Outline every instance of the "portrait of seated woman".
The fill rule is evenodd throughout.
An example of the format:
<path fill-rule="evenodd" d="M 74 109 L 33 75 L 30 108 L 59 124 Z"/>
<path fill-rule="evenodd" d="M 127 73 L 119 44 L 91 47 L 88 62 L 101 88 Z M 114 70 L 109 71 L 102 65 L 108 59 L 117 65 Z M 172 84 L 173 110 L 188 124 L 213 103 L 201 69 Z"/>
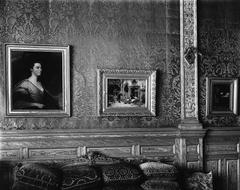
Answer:
<path fill-rule="evenodd" d="M 18 82 L 14 85 L 13 90 L 13 96 L 12 100 L 13 104 L 13 109 L 59 109 L 59 105 L 57 100 L 44 86 L 41 82 L 40 78 L 43 71 L 42 64 L 39 62 L 30 62 L 28 70 L 29 68 L 30 75 L 29 77 Z"/>

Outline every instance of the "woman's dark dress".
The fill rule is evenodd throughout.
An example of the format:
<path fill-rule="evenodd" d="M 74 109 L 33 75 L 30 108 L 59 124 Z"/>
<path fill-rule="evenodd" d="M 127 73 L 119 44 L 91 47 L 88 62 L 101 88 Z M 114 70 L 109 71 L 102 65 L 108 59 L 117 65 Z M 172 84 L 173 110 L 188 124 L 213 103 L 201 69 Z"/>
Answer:
<path fill-rule="evenodd" d="M 46 89 L 41 90 L 35 85 L 30 81 L 27 79 L 25 79 L 17 84 L 15 87 L 13 91 L 13 109 L 40 109 L 37 107 L 32 105 L 32 103 L 37 103 L 42 104 L 45 106 L 41 109 L 58 109 L 58 105 L 57 103 L 49 94 L 46 90 Z"/>

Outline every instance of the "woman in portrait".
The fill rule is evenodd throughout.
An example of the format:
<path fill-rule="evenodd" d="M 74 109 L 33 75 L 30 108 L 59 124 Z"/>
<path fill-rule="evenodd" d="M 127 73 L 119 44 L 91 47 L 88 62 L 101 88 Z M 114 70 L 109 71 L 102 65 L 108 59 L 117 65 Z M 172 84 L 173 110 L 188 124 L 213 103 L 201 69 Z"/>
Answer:
<path fill-rule="evenodd" d="M 40 77 L 42 73 L 42 64 L 39 62 L 31 62 L 29 66 L 30 73 L 29 77 L 19 82 L 14 86 L 13 91 L 13 108 L 16 109 L 57 109 L 59 108 L 58 103 L 49 92 L 45 89 L 40 80 Z"/>

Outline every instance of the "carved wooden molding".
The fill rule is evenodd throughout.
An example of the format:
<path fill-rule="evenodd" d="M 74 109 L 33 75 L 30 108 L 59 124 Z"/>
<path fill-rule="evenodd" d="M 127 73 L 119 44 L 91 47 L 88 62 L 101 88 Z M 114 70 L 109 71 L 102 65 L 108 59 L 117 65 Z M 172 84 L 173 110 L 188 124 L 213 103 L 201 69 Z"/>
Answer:
<path fill-rule="evenodd" d="M 203 137 L 207 131 L 203 129 L 195 130 L 181 130 L 177 128 L 128 128 L 130 129 L 124 128 L 117 128 L 115 129 L 80 129 L 68 131 L 67 129 L 63 130 L 44 130 L 34 131 L 30 130 L 18 131 L 4 131 L 0 132 L 1 141 L 3 142 L 10 141 L 25 140 L 48 139 L 55 139 L 53 138 L 62 139 L 71 139 L 71 140 L 79 138 L 97 138 L 108 137 L 112 138 L 125 137 L 135 137 L 133 138 L 142 137 L 164 137 L 168 138 L 185 137 Z"/>
<path fill-rule="evenodd" d="M 206 136 L 206 131 L 208 131 L 204 129 L 200 129 L 198 130 L 194 129 L 192 130 L 180 130 L 179 133 L 179 137 L 185 138 L 189 137 L 190 139 L 190 137 L 193 138 L 204 138 L 205 134 Z"/>
<path fill-rule="evenodd" d="M 181 130 L 177 128 L 134 128 L 128 129 L 124 128 L 122 129 L 86 129 L 69 131 L 69 130 L 35 131 L 2 131 L 0 135 L 1 139 L 0 160 L 27 160 L 31 161 L 44 160 L 54 160 L 75 159 L 87 154 L 90 151 L 98 151 L 111 156 L 124 157 L 128 158 L 135 157 L 139 157 L 162 160 L 171 163 L 183 162 L 183 166 L 186 162 L 186 153 L 179 151 L 187 148 L 181 148 L 185 143 L 178 143 L 177 139 L 182 142 L 184 142 L 188 139 L 200 139 L 205 135 L 205 130 Z M 199 146 L 197 143 L 195 146 Z"/>
<path fill-rule="evenodd" d="M 211 128 L 207 130 L 207 137 L 214 137 L 218 136 L 231 137 L 240 137 L 240 128 L 234 127 L 229 127 L 225 128 Z"/>
<path fill-rule="evenodd" d="M 64 139 L 71 138 L 69 139 L 82 138 L 88 138 L 111 137 L 136 137 L 134 138 L 141 137 L 176 137 L 179 133 L 179 129 L 175 128 L 117 128 L 115 129 L 81 129 L 73 130 L 69 131 L 68 129 L 62 130 L 41 130 L 35 131 L 31 130 L 17 131 L 4 131 L 0 132 L 1 141 L 16 140 L 28 140 L 45 139 L 54 139 L 52 138 Z"/>

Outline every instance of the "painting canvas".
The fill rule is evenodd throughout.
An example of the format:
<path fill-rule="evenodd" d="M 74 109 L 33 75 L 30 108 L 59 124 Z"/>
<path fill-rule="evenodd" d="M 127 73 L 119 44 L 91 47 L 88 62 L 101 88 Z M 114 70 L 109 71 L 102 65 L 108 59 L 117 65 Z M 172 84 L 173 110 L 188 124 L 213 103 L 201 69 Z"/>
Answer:
<path fill-rule="evenodd" d="M 120 116 L 133 115 L 137 116 L 144 115 L 155 115 L 155 87 L 156 71 L 124 70 L 110 70 L 104 69 L 98 70 L 99 88 L 98 90 L 99 94 L 99 116 L 109 115 L 107 116 L 113 115 Z"/>
<path fill-rule="evenodd" d="M 55 117 L 70 116 L 70 107 L 69 70 L 69 46 L 61 46 L 39 45 L 6 44 L 6 95 L 6 116 L 31 117 Z"/>
<path fill-rule="evenodd" d="M 238 79 L 236 78 L 216 78 L 212 77 L 212 78 L 207 77 L 207 81 L 206 79 L 207 85 L 207 95 L 206 102 L 207 112 L 206 110 L 207 115 L 212 114 L 237 114 L 237 110 L 238 88 Z"/>
<path fill-rule="evenodd" d="M 145 93 L 146 89 L 146 80 L 128 79 L 108 79 L 107 84 L 108 100 L 107 98 L 108 107 L 116 108 L 119 107 L 125 108 L 140 107 L 146 107 Z"/>

